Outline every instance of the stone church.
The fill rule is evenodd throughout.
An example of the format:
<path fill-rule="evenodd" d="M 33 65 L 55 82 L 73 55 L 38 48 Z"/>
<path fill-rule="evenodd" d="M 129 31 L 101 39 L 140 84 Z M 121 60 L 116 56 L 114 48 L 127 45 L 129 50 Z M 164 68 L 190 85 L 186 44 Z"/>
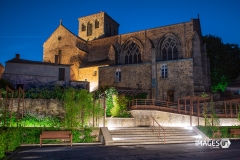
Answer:
<path fill-rule="evenodd" d="M 79 18 L 79 22 L 78 35 L 75 35 L 70 31 L 61 23 L 44 44 L 44 62 L 48 62 L 64 64 L 73 64 L 71 80 L 80 81 L 86 81 L 90 82 L 90 91 L 93 91 L 101 87 L 112 86 L 116 88 L 119 92 L 126 93 L 139 93 L 144 92 L 148 94 L 148 98 L 171 101 L 177 101 L 178 97 L 191 96 L 209 90 L 211 83 L 210 81 L 209 62 L 207 58 L 206 47 L 203 43 L 202 38 L 200 22 L 199 18 L 191 20 L 187 22 L 148 29 L 131 33 L 119 35 L 119 24 L 105 12 L 101 12 L 91 15 Z"/>

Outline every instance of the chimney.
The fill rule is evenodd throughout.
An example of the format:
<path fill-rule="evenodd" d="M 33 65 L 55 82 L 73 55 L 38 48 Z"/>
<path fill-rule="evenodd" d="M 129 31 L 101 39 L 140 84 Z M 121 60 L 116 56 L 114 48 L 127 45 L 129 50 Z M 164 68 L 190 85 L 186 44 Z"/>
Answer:
<path fill-rule="evenodd" d="M 16 58 L 15 56 L 16 59 L 20 59 L 20 54 L 16 54 Z"/>
<path fill-rule="evenodd" d="M 59 64 L 58 63 L 59 56 L 57 55 L 55 55 L 55 65 Z"/>

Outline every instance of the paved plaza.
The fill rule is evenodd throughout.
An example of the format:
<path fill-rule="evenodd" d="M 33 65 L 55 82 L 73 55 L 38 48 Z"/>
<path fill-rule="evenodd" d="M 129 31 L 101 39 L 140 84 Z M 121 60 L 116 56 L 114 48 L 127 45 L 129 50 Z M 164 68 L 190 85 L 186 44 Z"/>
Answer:
<path fill-rule="evenodd" d="M 20 147 L 15 153 L 5 159 L 14 160 L 27 159 L 62 160 L 124 160 L 142 160 L 175 159 L 232 159 L 240 159 L 240 140 L 231 140 L 231 144 L 229 148 L 212 148 L 205 146 L 197 146 L 193 143 L 183 144 L 176 144 L 154 145 L 145 145 L 123 146 L 115 146 L 93 145 L 79 145 L 69 146 L 65 145 L 45 146 L 41 147 L 37 146 L 30 146 Z"/>

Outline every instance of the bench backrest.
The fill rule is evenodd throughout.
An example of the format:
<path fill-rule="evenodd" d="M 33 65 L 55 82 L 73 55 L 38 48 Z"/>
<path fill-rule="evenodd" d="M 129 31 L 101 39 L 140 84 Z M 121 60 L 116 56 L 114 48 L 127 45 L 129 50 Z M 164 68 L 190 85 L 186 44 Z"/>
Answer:
<path fill-rule="evenodd" d="M 236 133 L 240 133 L 240 129 L 230 129 L 230 131 Z"/>
<path fill-rule="evenodd" d="M 71 131 L 42 131 L 41 137 L 44 138 L 68 138 L 69 137 L 70 139 Z"/>

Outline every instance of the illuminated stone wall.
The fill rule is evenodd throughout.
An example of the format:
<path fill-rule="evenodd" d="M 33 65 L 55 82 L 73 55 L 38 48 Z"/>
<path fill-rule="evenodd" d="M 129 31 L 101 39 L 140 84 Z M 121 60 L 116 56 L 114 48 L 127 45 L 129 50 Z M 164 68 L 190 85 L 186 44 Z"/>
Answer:
<path fill-rule="evenodd" d="M 0 78 L 1 78 L 4 71 L 4 68 L 2 64 L 0 64 Z"/>
<path fill-rule="evenodd" d="M 99 74 L 98 71 L 98 67 L 86 67 L 88 68 L 83 68 L 79 69 L 79 75 L 78 80 L 83 81 L 88 81 L 90 84 L 90 89 L 89 87 L 90 92 L 91 92 L 97 89 L 98 87 L 98 78 Z"/>
<path fill-rule="evenodd" d="M 118 30 L 119 24 L 104 12 L 99 12 L 99 13 L 79 18 L 79 23 L 78 36 L 87 41 L 89 41 L 100 38 L 112 36 L 118 34 Z M 89 27 L 88 25 L 91 25 L 91 30 Z M 90 29 L 90 31 L 88 30 Z"/>
<path fill-rule="evenodd" d="M 151 87 L 151 64 L 135 64 L 131 65 L 123 65 L 115 66 L 103 67 L 99 67 L 99 76 L 100 74 L 99 81 L 100 87 L 104 87 L 108 85 L 109 86 L 113 86 L 123 88 L 136 89 L 149 90 Z M 121 71 L 121 81 L 119 82 L 115 82 L 115 73 L 116 69 L 120 69 Z"/>
<path fill-rule="evenodd" d="M 152 83 L 156 82 L 155 94 L 152 98 L 168 100 L 168 92 L 173 90 L 173 102 L 181 97 L 194 94 L 197 92 L 209 91 L 210 87 L 209 63 L 207 59 L 206 48 L 202 42 L 200 20 L 198 19 L 192 19 L 187 22 L 144 30 L 120 35 L 118 35 L 118 24 L 109 16 L 103 12 L 79 18 L 78 36 L 73 34 L 61 24 L 44 44 L 44 61 L 49 61 L 54 62 L 55 55 L 60 55 L 60 63 L 67 64 L 74 64 L 73 73 L 74 73 L 73 80 L 84 80 L 86 79 L 90 81 L 90 88 L 97 88 L 106 86 L 123 87 L 131 89 L 136 89 L 153 90 Z M 163 40 L 168 36 L 174 37 L 178 46 L 178 60 L 168 60 L 164 61 L 159 59 Z M 136 43 L 139 47 L 141 60 L 141 64 L 125 64 L 126 46 L 131 42 Z M 109 60 L 109 67 L 99 68 L 99 78 L 91 76 L 98 65 L 90 69 L 83 69 L 82 67 L 89 62 L 99 61 L 102 60 Z M 160 77 L 160 69 L 162 64 L 167 64 L 169 68 L 169 78 L 162 80 Z M 122 81 L 119 83 L 114 82 L 115 69 L 121 68 L 122 72 Z M 87 36 L 87 23 L 89 22 L 93 25 L 92 34 Z M 152 60 L 153 56 L 157 56 L 155 61 L 157 65 L 153 71 Z M 96 19 L 99 23 L 99 27 L 97 29 L 95 23 Z M 86 30 L 82 30 L 82 24 L 86 24 Z M 153 73 L 157 76 L 155 80 L 151 78 Z M 152 47 L 156 50 L 156 54 L 152 54 Z M 99 80 L 99 84 L 95 83 Z"/>
<path fill-rule="evenodd" d="M 56 30 L 48 39 L 44 44 L 44 53 L 43 58 L 44 62 L 48 62 L 55 63 L 55 55 L 58 55 L 59 59 L 58 58 L 58 63 L 63 64 L 73 64 L 74 66 L 72 69 L 74 74 L 75 75 L 71 77 L 71 80 L 77 80 L 78 74 L 78 68 L 79 68 L 81 64 L 83 64 L 87 62 L 87 53 L 86 55 L 87 48 L 85 42 L 74 35 L 63 26 L 61 24 Z"/>

